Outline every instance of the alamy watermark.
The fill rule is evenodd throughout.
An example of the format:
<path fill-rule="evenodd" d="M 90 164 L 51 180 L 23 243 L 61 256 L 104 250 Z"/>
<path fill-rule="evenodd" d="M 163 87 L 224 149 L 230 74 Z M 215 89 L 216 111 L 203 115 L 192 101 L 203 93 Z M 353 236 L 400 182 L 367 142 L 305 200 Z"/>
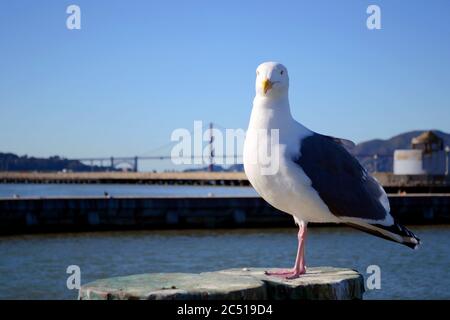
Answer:
<path fill-rule="evenodd" d="M 66 283 L 67 289 L 72 290 L 76 289 L 79 290 L 81 286 L 81 270 L 79 266 L 77 265 L 69 265 L 66 270 L 66 273 L 71 275 L 67 278 Z"/>
<path fill-rule="evenodd" d="M 367 8 L 366 13 L 369 14 L 369 15 L 366 21 L 366 25 L 369 30 L 380 30 L 381 28 L 381 10 L 379 6 L 377 5 L 369 5 Z"/>
<path fill-rule="evenodd" d="M 176 165 L 211 164 L 212 159 L 214 159 L 214 164 L 225 165 L 229 165 L 238 164 L 237 157 L 223 156 L 229 154 L 236 154 L 236 149 L 243 149 L 245 139 L 255 147 L 255 152 L 247 155 L 246 162 L 249 164 L 258 164 L 261 169 L 261 174 L 266 175 L 272 175 L 277 173 L 279 169 L 279 159 L 280 155 L 279 144 L 279 129 L 260 129 L 250 130 L 246 133 L 244 129 L 225 129 L 225 135 L 221 130 L 214 128 L 209 128 L 203 131 L 203 125 L 202 121 L 194 121 L 194 128 L 192 132 L 185 128 L 179 128 L 174 130 L 171 135 L 171 140 L 178 143 L 171 149 L 171 157 L 172 163 Z M 221 156 L 214 156 L 217 154 L 221 154 Z"/>
<path fill-rule="evenodd" d="M 66 13 L 70 15 L 66 19 L 66 25 L 67 29 L 72 30 L 81 30 L 81 10 L 80 6 L 74 4 L 70 4 L 66 9 Z M 369 30 L 381 30 L 381 10 L 379 6 L 374 4 L 372 4 L 367 7 L 366 12 L 369 15 L 366 20 L 366 25 Z"/>
<path fill-rule="evenodd" d="M 367 279 L 366 282 L 366 288 L 369 290 L 377 290 L 381 289 L 381 268 L 377 265 L 369 265 L 366 270 L 366 274 L 370 274 Z"/>
<path fill-rule="evenodd" d="M 72 4 L 67 7 L 66 12 L 69 15 L 66 20 L 66 25 L 67 29 L 72 30 L 80 30 L 81 28 L 81 10 L 79 6 L 77 5 Z"/>

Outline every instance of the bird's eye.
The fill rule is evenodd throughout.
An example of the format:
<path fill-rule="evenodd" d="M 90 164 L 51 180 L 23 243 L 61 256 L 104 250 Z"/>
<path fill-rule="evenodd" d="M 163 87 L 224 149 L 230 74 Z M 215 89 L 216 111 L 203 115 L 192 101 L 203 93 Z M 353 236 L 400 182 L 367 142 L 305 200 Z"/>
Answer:
<path fill-rule="evenodd" d="M 259 76 L 259 71 L 256 71 L 256 75 Z"/>
<path fill-rule="evenodd" d="M 283 75 L 284 71 L 282 70 L 281 69 L 280 74 Z"/>

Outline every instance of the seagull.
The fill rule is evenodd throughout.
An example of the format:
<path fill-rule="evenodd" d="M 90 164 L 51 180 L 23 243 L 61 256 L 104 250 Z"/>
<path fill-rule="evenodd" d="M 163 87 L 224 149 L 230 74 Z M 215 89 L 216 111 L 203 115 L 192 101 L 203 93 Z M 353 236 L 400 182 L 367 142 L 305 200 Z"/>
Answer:
<path fill-rule="evenodd" d="M 244 146 L 244 170 L 251 184 L 261 197 L 274 207 L 293 216 L 295 223 L 299 226 L 297 255 L 293 269 L 266 271 L 267 275 L 281 276 L 290 279 L 295 279 L 306 272 L 305 259 L 305 243 L 308 223 L 342 223 L 384 239 L 394 241 L 415 249 L 419 246 L 420 241 L 413 233 L 403 226 L 391 215 L 388 197 L 382 187 L 351 154 L 347 149 L 355 144 L 351 141 L 313 132 L 295 120 L 291 115 L 288 95 L 289 81 L 287 68 L 278 62 L 265 62 L 258 66 L 256 73 L 256 92 Z"/>

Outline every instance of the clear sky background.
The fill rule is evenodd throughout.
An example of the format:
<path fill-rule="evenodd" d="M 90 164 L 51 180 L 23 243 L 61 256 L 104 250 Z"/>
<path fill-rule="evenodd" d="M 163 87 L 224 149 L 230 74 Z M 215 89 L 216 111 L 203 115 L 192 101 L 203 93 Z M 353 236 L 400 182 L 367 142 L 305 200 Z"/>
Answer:
<path fill-rule="evenodd" d="M 171 132 L 178 128 L 192 129 L 194 120 L 213 121 L 227 128 L 246 128 L 252 105 L 255 71 L 258 64 L 268 60 L 280 61 L 288 67 L 291 81 L 290 90 L 291 105 L 295 118 L 314 131 L 351 139 L 357 142 L 375 138 L 385 138 L 414 129 L 438 129 L 450 132 L 450 0 L 419 1 L 363 1 L 262 1 L 103 1 L 7 0 L 1 2 L 0 19 L 0 151 L 37 156 L 61 155 L 66 157 L 115 156 L 141 155 L 170 141 Z M 67 30 L 66 25 L 66 7 L 71 4 L 80 5 L 82 13 L 82 30 Z M 382 30 L 367 30 L 366 25 L 366 8 L 370 3 L 381 6 Z"/>

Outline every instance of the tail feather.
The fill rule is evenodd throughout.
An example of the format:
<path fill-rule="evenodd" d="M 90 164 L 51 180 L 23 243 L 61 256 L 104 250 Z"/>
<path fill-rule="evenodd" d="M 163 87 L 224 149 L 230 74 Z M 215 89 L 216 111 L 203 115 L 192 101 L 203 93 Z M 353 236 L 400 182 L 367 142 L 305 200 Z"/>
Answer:
<path fill-rule="evenodd" d="M 346 224 L 352 227 L 365 232 L 379 237 L 388 240 L 402 244 L 409 247 L 413 249 L 417 249 L 421 243 L 420 239 L 412 232 L 408 229 L 400 224 L 396 222 L 390 226 L 386 226 L 378 224 L 362 224 L 358 223 L 346 222 Z"/>

